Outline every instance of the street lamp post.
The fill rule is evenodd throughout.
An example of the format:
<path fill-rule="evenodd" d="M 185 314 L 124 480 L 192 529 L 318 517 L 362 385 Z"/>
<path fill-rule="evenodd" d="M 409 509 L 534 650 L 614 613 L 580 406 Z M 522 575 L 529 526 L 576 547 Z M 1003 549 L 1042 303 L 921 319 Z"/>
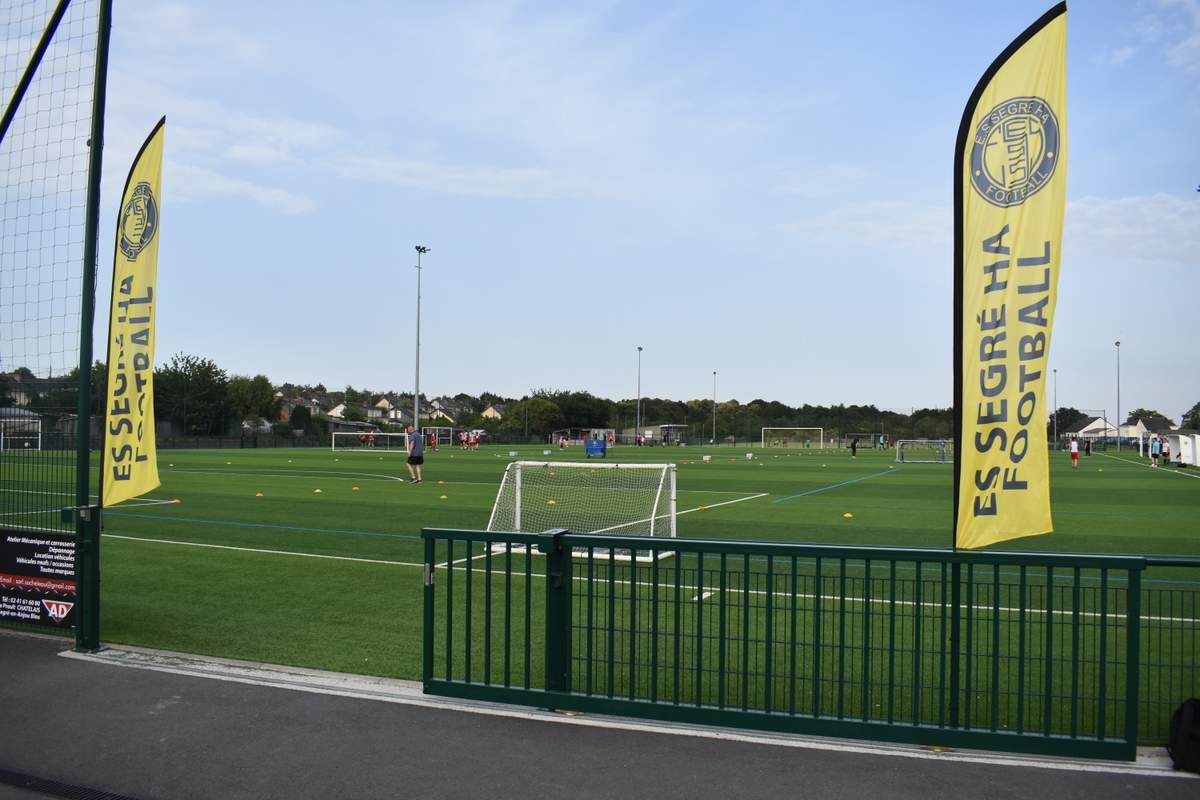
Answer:
<path fill-rule="evenodd" d="M 419 430 L 419 398 L 420 390 L 419 386 L 420 370 L 420 330 L 421 288 L 421 256 L 429 252 L 429 247 L 417 244 L 415 248 L 418 258 L 418 262 L 416 266 L 417 274 L 417 295 L 416 328 L 415 369 L 414 392 L 414 405 L 413 424 L 414 430 Z"/>
<path fill-rule="evenodd" d="M 1120 410 L 1120 344 L 1120 340 L 1115 341 L 1116 355 L 1116 383 L 1117 395 L 1116 399 L 1117 403 L 1116 415 L 1117 449 L 1118 455 L 1121 451 Z"/>
<path fill-rule="evenodd" d="M 712 438 L 711 443 L 715 444 L 716 434 L 717 395 L 716 388 L 717 373 L 714 369 L 713 374 L 713 409 Z"/>
<path fill-rule="evenodd" d="M 643 346 L 638 346 L 637 351 L 638 355 L 637 360 L 637 395 L 635 425 L 635 438 L 634 443 L 637 444 L 641 433 L 641 416 L 640 412 L 641 406 L 641 391 L 640 387 L 641 367 L 641 354 L 643 350 Z"/>

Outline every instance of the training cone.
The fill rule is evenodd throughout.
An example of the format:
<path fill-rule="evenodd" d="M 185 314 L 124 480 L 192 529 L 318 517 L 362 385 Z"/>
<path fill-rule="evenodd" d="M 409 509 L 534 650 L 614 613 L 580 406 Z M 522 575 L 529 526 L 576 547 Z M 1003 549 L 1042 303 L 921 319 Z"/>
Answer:
<path fill-rule="evenodd" d="M 448 496 L 446 495 L 442 495 L 441 494 L 440 499 L 444 500 L 448 499 Z"/>
<path fill-rule="evenodd" d="M 168 467 L 174 467 L 174 466 L 173 462 L 172 464 L 168 464 Z"/>
<path fill-rule="evenodd" d="M 231 461 L 227 461 L 227 465 L 231 465 L 232 463 Z"/>
<path fill-rule="evenodd" d="M 360 491 L 360 487 L 358 486 L 353 486 L 351 490 L 355 492 Z"/>
<path fill-rule="evenodd" d="M 556 501 L 552 499 L 547 501 L 547 505 L 556 505 Z"/>
<path fill-rule="evenodd" d="M 181 499 L 177 498 L 175 498 L 171 500 L 170 499 L 169 504 L 180 504 L 182 503 Z"/>
<path fill-rule="evenodd" d="M 437 485 L 444 485 L 445 481 L 443 480 L 438 480 L 437 483 Z"/>
<path fill-rule="evenodd" d="M 698 510 L 700 511 L 698 512 L 705 512 L 708 510 L 706 506 L 700 506 Z"/>
<path fill-rule="evenodd" d="M 319 489 L 314 489 L 314 494 L 321 494 L 322 492 L 322 490 L 318 488 Z"/>
<path fill-rule="evenodd" d="M 261 492 L 257 492 L 255 495 L 255 497 L 263 497 L 265 493 Z"/>
<path fill-rule="evenodd" d="M 853 514 L 851 512 L 847 512 L 842 515 L 846 519 L 851 519 L 853 518 Z"/>

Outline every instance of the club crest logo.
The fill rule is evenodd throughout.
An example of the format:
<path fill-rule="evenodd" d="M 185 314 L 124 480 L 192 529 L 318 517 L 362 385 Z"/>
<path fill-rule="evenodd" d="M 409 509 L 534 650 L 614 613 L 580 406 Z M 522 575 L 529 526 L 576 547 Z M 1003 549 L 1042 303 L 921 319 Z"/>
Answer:
<path fill-rule="evenodd" d="M 73 607 L 74 603 L 69 602 L 43 599 L 42 602 L 48 616 L 56 623 L 61 623 L 67 616 Z"/>
<path fill-rule="evenodd" d="M 134 188 L 132 196 L 122 211 L 120 222 L 120 251 L 130 261 L 136 260 L 138 256 L 150 243 L 156 234 L 158 223 L 158 211 L 156 202 L 148 182 L 141 181 Z"/>
<path fill-rule="evenodd" d="M 973 135 L 970 164 L 972 184 L 978 193 L 991 204 L 1004 208 L 1018 206 L 1045 186 L 1053 175 L 1059 158 L 1060 130 L 1056 115 L 1044 99 L 1036 97 L 1016 97 L 995 106 L 979 123 Z"/>

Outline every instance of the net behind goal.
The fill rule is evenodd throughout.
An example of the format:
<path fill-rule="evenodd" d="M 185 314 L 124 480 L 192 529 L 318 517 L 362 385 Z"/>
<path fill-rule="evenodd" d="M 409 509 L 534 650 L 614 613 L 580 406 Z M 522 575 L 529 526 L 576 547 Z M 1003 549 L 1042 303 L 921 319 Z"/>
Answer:
<path fill-rule="evenodd" d="M 554 528 L 563 528 L 576 533 L 607 533 L 616 536 L 674 537 L 676 532 L 676 469 L 674 464 L 617 464 L 517 461 L 507 466 L 487 527 L 488 531 L 539 533 Z"/>
<path fill-rule="evenodd" d="M 331 450 L 378 450 L 387 451 L 391 450 L 406 451 L 406 433 L 367 432 L 351 431 L 349 432 L 332 432 L 331 437 Z"/>
<path fill-rule="evenodd" d="M 904 463 L 947 463 L 953 461 L 953 453 L 951 442 L 946 440 L 918 439 L 916 440 L 901 440 L 897 442 L 896 451 L 896 461 Z"/>

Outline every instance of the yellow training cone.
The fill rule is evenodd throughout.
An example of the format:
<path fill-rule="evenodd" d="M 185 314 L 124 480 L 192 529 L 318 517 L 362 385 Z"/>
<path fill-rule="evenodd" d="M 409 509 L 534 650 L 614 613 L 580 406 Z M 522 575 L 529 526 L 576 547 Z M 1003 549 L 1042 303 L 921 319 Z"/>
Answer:
<path fill-rule="evenodd" d="M 846 519 L 851 519 L 853 518 L 853 514 L 851 512 L 847 512 L 842 515 Z"/>
<path fill-rule="evenodd" d="M 358 486 L 353 486 L 351 490 L 355 492 L 360 491 L 360 487 Z"/>
<path fill-rule="evenodd" d="M 444 500 L 448 499 L 448 496 L 446 495 L 442 495 L 441 494 L 440 499 Z"/>
<path fill-rule="evenodd" d="M 318 488 L 319 489 L 315 489 L 314 492 L 316 494 L 321 494 L 322 492 L 322 490 Z"/>
<path fill-rule="evenodd" d="M 547 503 L 549 505 L 556 505 L 556 501 L 552 499 L 550 500 L 548 500 Z"/>

